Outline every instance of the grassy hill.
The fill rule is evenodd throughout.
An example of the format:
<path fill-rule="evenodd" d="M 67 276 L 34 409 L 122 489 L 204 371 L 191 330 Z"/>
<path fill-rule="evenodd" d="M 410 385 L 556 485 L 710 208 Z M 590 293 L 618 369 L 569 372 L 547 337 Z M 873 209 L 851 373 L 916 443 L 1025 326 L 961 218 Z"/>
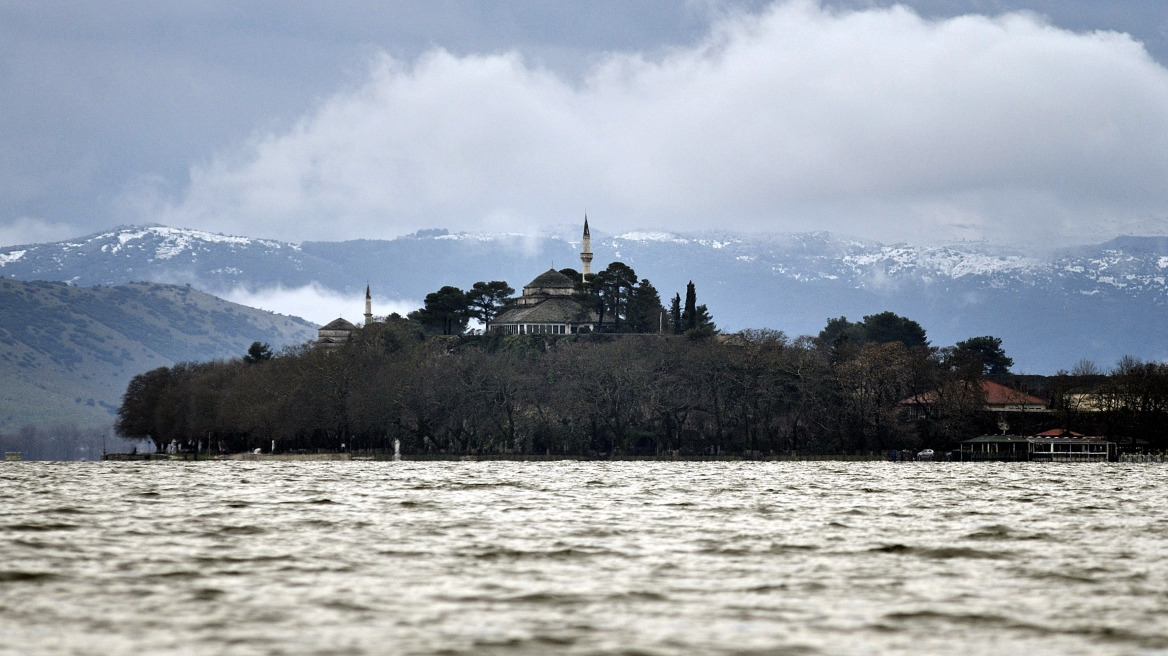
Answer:
<path fill-rule="evenodd" d="M 138 373 L 183 361 L 198 361 L 242 356 L 253 341 L 267 342 L 275 349 L 315 338 L 315 326 L 304 320 L 237 305 L 184 286 L 142 283 L 103 287 L 76 287 L 57 282 L 27 282 L 0 278 L 0 432 L 24 426 L 71 422 L 83 427 L 109 424 L 130 379 Z"/>

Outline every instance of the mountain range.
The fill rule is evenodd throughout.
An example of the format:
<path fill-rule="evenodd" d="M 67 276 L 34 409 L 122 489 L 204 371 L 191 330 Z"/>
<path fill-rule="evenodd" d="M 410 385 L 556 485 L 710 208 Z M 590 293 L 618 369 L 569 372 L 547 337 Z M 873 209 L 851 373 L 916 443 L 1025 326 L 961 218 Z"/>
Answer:
<path fill-rule="evenodd" d="M 749 235 L 726 232 L 679 234 L 664 232 L 601 233 L 594 220 L 592 245 L 597 269 L 614 260 L 623 261 L 656 286 L 666 303 L 691 280 L 721 329 L 773 328 L 795 335 L 818 333 L 830 317 L 848 316 L 852 321 L 887 309 L 920 322 L 938 347 L 978 335 L 1000 336 L 1019 373 L 1052 373 L 1087 358 L 1106 368 L 1124 355 L 1156 360 L 1168 358 L 1168 239 L 1160 237 L 1122 237 L 1105 243 L 1037 254 L 984 243 L 926 246 L 872 242 L 819 233 Z M 435 228 L 397 239 L 291 243 L 158 226 L 132 226 L 73 240 L 0 249 L 0 275 L 11 279 L 63 281 L 75 286 L 114 285 L 143 281 L 188 285 L 212 294 L 314 285 L 351 296 L 359 309 L 365 284 L 372 285 L 378 297 L 420 304 L 422 297 L 446 284 L 468 289 L 477 280 L 507 280 L 516 290 L 548 268 L 579 267 L 579 239 L 570 227 L 549 235 L 451 233 Z"/>

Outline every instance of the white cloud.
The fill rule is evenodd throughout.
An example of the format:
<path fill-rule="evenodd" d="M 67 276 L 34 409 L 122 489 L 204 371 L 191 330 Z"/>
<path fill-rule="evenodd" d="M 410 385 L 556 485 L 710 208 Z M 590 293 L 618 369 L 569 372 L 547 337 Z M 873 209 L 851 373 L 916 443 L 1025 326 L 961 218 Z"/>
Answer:
<path fill-rule="evenodd" d="M 57 241 L 77 235 L 77 227 L 62 223 L 56 223 L 29 217 L 19 217 L 9 224 L 0 224 L 0 246 L 21 245 Z"/>
<path fill-rule="evenodd" d="M 356 324 L 364 323 L 364 295 L 346 295 L 314 284 L 302 287 L 289 289 L 279 287 L 251 291 L 241 287 L 218 295 L 231 302 L 297 317 L 322 325 L 340 317 Z M 397 313 L 403 316 L 421 307 L 423 303 L 387 299 L 374 296 L 372 300 L 372 312 L 379 317 Z"/>
<path fill-rule="evenodd" d="M 457 57 L 438 49 L 409 65 L 381 56 L 364 85 L 333 96 L 289 131 L 259 135 L 245 146 L 196 168 L 183 199 L 154 218 L 168 224 L 295 239 L 387 237 L 427 227 L 522 230 L 572 220 L 586 207 L 598 225 L 614 231 L 635 228 L 785 230 L 825 229 L 882 239 L 973 237 L 1051 243 L 1104 236 L 1115 231 L 1161 231 L 1168 190 L 1168 73 L 1126 34 L 1065 32 L 1027 14 L 926 21 L 906 8 L 833 11 L 799 0 L 775 5 L 761 14 L 726 17 L 703 43 L 651 60 L 635 54 L 611 54 L 575 85 L 512 54 Z"/>

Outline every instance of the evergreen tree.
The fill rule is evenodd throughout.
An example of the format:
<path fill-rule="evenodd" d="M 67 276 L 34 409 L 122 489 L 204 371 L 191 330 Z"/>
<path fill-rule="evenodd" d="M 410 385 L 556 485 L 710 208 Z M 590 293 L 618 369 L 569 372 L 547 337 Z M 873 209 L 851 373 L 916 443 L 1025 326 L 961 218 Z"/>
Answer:
<path fill-rule="evenodd" d="M 682 323 L 682 315 L 680 294 L 676 293 L 671 302 L 670 317 L 671 329 L 674 334 L 680 334 L 683 332 Z"/>
<path fill-rule="evenodd" d="M 718 332 L 706 305 L 697 305 L 696 298 L 696 289 L 692 279 L 687 285 L 685 306 L 680 315 L 680 322 L 681 332 L 697 338 L 711 336 Z M 675 303 L 679 302 L 681 298 L 677 297 Z"/>
<path fill-rule="evenodd" d="M 421 324 L 432 331 L 445 335 L 461 334 L 466 328 L 470 315 L 470 308 L 466 294 L 457 287 L 445 286 L 436 292 L 428 294 L 425 298 L 425 306 L 420 310 L 410 313 L 409 318 Z"/>
<path fill-rule="evenodd" d="M 694 327 L 688 331 L 691 337 L 708 337 L 718 333 L 718 331 L 706 305 L 696 305 L 694 316 Z"/>
<path fill-rule="evenodd" d="M 967 366 L 977 370 L 980 375 L 1001 376 L 1009 373 L 1009 367 L 1013 365 L 1013 359 L 1007 356 L 1002 348 L 1002 339 L 990 336 L 982 336 L 955 343 L 954 356 L 958 367 Z"/>
<path fill-rule="evenodd" d="M 484 326 L 484 333 L 489 332 L 491 322 L 502 312 L 510 297 L 516 291 L 504 281 L 496 281 L 484 282 L 480 281 L 475 283 L 466 295 L 469 316 L 482 322 Z"/>
<path fill-rule="evenodd" d="M 684 309 L 681 316 L 681 323 L 683 332 L 694 329 L 697 325 L 696 296 L 695 286 L 691 279 L 687 285 L 687 291 Z"/>
<path fill-rule="evenodd" d="M 273 353 L 269 344 L 257 341 L 252 343 L 243 359 L 246 363 L 253 364 L 269 360 L 273 357 Z"/>
<path fill-rule="evenodd" d="M 621 330 L 622 324 L 627 317 L 629 303 L 632 296 L 632 291 L 637 282 L 636 273 L 632 268 L 620 262 L 612 262 L 603 270 L 591 276 L 585 289 L 591 298 L 590 304 L 597 310 L 599 317 L 599 328 L 603 329 L 605 317 L 612 317 L 614 329 Z"/>
<path fill-rule="evenodd" d="M 632 290 L 628 306 L 626 328 L 629 332 L 640 333 L 657 333 L 660 329 L 664 312 L 658 292 L 648 279 L 643 279 Z"/>
<path fill-rule="evenodd" d="M 874 315 L 865 316 L 862 323 L 865 337 L 869 342 L 884 343 L 899 341 L 908 348 L 920 346 L 928 346 L 925 329 L 917 322 L 888 311 Z"/>

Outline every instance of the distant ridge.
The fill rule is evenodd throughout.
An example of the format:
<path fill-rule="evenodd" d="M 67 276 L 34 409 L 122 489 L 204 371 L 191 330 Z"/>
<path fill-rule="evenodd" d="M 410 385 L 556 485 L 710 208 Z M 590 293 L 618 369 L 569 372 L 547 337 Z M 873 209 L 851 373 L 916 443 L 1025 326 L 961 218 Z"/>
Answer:
<path fill-rule="evenodd" d="M 1047 256 L 983 243 L 925 246 L 845 239 L 826 233 L 748 235 L 728 232 L 689 234 L 637 230 L 594 218 L 592 248 L 601 267 L 614 260 L 624 261 L 669 297 L 692 279 L 721 329 L 734 330 L 756 327 L 777 328 L 793 335 L 818 333 L 830 316 L 856 318 L 886 310 L 916 319 L 928 330 L 932 344 L 943 346 L 976 335 L 999 335 L 1020 372 L 1053 373 L 1086 357 L 1107 368 L 1125 353 L 1148 359 L 1168 359 L 1168 238 L 1124 236 L 1103 244 L 1064 249 Z M 128 227 L 61 242 L 0 249 L 0 275 L 25 280 L 60 280 L 80 285 L 121 284 L 135 279 L 187 284 L 210 293 L 315 285 L 344 294 L 360 294 L 369 282 L 380 297 L 417 302 L 444 284 L 467 288 L 476 280 L 506 280 L 518 289 L 553 263 L 578 261 L 579 244 L 562 237 L 459 233 L 436 229 L 390 240 L 288 243 L 156 226 Z"/>

